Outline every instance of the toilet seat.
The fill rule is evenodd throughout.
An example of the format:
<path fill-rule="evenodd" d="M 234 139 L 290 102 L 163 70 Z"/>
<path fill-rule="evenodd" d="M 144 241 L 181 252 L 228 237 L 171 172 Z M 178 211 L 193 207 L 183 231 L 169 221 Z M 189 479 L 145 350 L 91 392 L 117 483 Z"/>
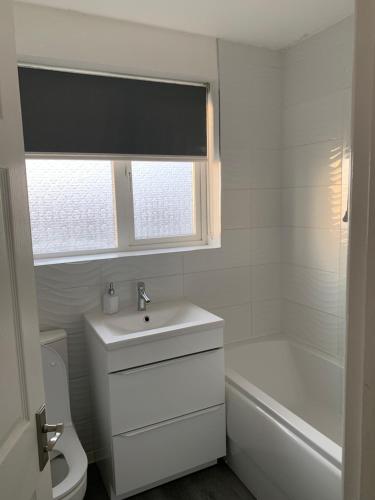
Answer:
<path fill-rule="evenodd" d="M 68 465 L 69 471 L 66 477 L 58 484 L 53 489 L 53 500 L 67 500 L 68 498 L 74 500 L 82 500 L 86 485 L 87 469 L 88 464 L 86 455 L 79 440 L 73 425 L 67 425 L 61 437 L 55 445 L 54 450 L 63 454 Z M 83 493 L 81 497 L 78 495 L 82 488 Z M 71 493 L 76 493 L 76 496 L 75 496 Z"/>

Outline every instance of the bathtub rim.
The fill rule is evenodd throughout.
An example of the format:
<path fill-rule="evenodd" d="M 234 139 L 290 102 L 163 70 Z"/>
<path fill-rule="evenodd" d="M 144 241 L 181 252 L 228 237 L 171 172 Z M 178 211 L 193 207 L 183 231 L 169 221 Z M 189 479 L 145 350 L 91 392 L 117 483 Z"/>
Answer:
<path fill-rule="evenodd" d="M 276 333 L 263 336 L 239 340 L 224 344 L 224 350 L 229 352 L 238 347 L 246 345 L 282 341 L 295 346 L 299 349 L 306 351 L 313 356 L 324 360 L 343 370 L 345 369 L 345 362 L 332 355 L 318 349 L 314 345 L 307 344 L 287 335 Z"/>
<path fill-rule="evenodd" d="M 226 383 L 236 389 L 239 393 L 248 398 L 255 404 L 259 406 L 262 410 L 267 412 L 282 425 L 283 425 L 291 432 L 295 434 L 303 441 L 327 459 L 329 462 L 340 470 L 342 469 L 342 447 L 334 441 L 290 410 L 237 372 L 232 368 L 226 366 L 225 375 Z M 284 340 L 290 343 L 289 339 L 277 337 L 271 340 Z M 236 347 L 232 343 L 230 350 Z M 246 344 L 253 343 L 251 341 Z"/>

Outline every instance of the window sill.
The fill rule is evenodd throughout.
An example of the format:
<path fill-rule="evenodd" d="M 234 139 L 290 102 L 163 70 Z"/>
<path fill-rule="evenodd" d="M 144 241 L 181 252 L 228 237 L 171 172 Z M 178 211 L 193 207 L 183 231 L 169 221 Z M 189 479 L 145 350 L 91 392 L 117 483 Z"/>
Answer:
<path fill-rule="evenodd" d="M 163 248 L 144 250 L 138 250 L 123 252 L 114 252 L 93 254 L 45 258 L 34 259 L 34 266 L 36 267 L 69 263 L 79 263 L 129 257 L 130 257 L 165 254 L 186 252 L 208 250 L 217 249 L 221 247 L 220 238 L 205 245 L 200 245 L 181 247 Z"/>

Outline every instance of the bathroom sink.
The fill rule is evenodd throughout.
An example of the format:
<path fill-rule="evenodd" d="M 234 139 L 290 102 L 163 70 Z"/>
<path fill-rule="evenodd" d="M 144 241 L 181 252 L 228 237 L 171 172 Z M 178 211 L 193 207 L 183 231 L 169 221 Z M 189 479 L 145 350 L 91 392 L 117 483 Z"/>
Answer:
<path fill-rule="evenodd" d="M 224 325 L 224 320 L 213 314 L 187 301 L 173 301 L 153 304 L 147 306 L 147 311 L 137 311 L 135 306 L 129 306 L 113 315 L 106 315 L 100 310 L 95 310 L 86 314 L 86 320 L 91 326 L 99 338 L 105 345 L 107 349 L 114 349 L 125 344 L 135 344 L 153 340 L 157 337 L 164 338 L 168 336 L 179 335 L 187 332 L 200 331 Z"/>
<path fill-rule="evenodd" d="M 126 333 L 131 333 L 171 326 L 178 324 L 190 322 L 199 319 L 197 315 L 202 311 L 188 306 L 191 304 L 182 303 L 170 305 L 162 304 L 152 306 L 148 306 L 148 311 L 134 311 L 132 307 L 126 310 L 112 318 L 108 318 L 108 325 L 112 326 L 114 329 L 122 331 Z"/>

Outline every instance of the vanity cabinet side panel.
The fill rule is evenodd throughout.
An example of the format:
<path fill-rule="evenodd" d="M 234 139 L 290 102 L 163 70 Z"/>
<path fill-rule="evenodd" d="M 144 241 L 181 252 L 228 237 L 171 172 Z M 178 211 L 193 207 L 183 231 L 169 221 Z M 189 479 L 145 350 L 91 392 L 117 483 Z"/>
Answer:
<path fill-rule="evenodd" d="M 95 459 L 100 471 L 105 485 L 110 496 L 110 487 L 114 482 L 112 443 L 110 415 L 109 387 L 108 374 L 107 351 L 97 338 L 90 325 L 85 321 L 85 329 L 88 351 L 90 375 L 90 388 L 93 410 L 93 423 L 95 454 Z"/>

